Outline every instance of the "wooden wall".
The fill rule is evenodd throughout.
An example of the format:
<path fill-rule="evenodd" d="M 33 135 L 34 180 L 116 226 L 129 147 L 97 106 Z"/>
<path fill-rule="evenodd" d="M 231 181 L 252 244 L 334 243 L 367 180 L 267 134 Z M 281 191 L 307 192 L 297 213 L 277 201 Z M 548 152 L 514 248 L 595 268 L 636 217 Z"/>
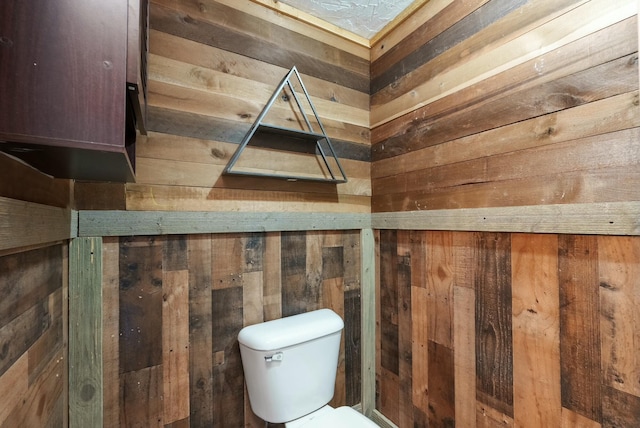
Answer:
<path fill-rule="evenodd" d="M 379 213 L 448 209 L 638 201 L 640 114 L 638 99 L 638 2 L 626 0 L 558 1 L 537 0 L 525 1 L 480 0 L 464 2 L 432 0 L 372 47 L 371 86 L 372 158 L 372 212 Z M 379 230 L 377 332 L 377 409 L 400 427 L 504 427 L 636 427 L 640 418 L 640 373 L 638 323 L 640 243 L 637 237 L 479 232 L 423 231 L 428 227 L 410 224 L 402 230 Z"/>
<path fill-rule="evenodd" d="M 360 402 L 360 238 L 358 232 L 271 232 L 270 233 L 150 236 L 124 238 L 104 238 L 103 338 L 104 376 L 104 426 L 215 427 L 265 426 L 250 410 L 244 387 L 244 378 L 236 335 L 243 326 L 325 307 L 331 308 L 344 318 L 345 324 L 333 405 L 354 405 Z"/>
<path fill-rule="evenodd" d="M 64 210 L 69 206 L 71 183 L 67 180 L 54 180 L 4 155 L 0 155 L 0 395 L 0 427 L 48 427 L 67 426 L 67 338 L 68 246 L 63 237 L 69 237 L 70 221 Z"/>
<path fill-rule="evenodd" d="M 637 352 L 640 342 L 640 320 L 637 309 L 640 303 L 640 238 L 570 235 L 409 231 L 379 231 L 379 256 L 378 355 L 377 408 L 400 427 L 636 427 L 640 418 L 640 363 Z"/>
<path fill-rule="evenodd" d="M 259 4 L 230 0 L 193 2 L 186 0 L 152 0 L 150 9 L 149 104 L 148 119 L 149 136 L 137 139 L 137 177 L 136 184 L 114 185 L 83 183 L 76 190 L 81 209 L 109 209 L 192 211 L 238 211 L 370 212 L 369 55 L 368 48 L 277 13 Z M 298 69 L 349 180 L 346 184 L 291 182 L 280 179 L 251 178 L 221 175 L 223 169 L 281 80 L 294 64 Z M 240 159 L 244 166 L 299 175 L 317 169 L 317 159 L 288 150 L 259 150 L 250 145 Z M 301 118 L 292 108 L 293 101 L 278 98 L 265 122 L 300 130 Z"/>
<path fill-rule="evenodd" d="M 371 83 L 372 165 L 372 212 L 388 212 L 462 208 L 631 201 L 640 200 L 638 186 L 629 185 L 639 180 L 640 110 L 638 100 L 638 43 L 637 2 L 633 0 L 518 0 L 478 0 L 463 2 L 430 1 L 411 18 L 372 47 Z"/>

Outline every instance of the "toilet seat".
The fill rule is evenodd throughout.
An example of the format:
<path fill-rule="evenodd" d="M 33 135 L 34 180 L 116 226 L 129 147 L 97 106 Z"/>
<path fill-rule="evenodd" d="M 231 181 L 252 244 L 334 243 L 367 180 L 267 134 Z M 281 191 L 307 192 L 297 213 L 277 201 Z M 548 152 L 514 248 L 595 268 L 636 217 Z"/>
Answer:
<path fill-rule="evenodd" d="M 334 428 L 364 428 L 368 427 L 375 428 L 379 428 L 376 424 L 357 411 L 350 407 L 344 406 L 334 409 L 328 406 L 326 406 L 311 414 L 294 421 L 285 424 L 285 428 L 325 428 L 329 427 Z"/>

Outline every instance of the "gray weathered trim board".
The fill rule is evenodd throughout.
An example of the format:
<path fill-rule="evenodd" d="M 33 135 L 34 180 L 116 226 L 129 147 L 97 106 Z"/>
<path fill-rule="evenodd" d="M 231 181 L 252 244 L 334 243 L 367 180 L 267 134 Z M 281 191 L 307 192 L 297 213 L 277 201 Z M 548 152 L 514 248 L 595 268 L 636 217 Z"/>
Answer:
<path fill-rule="evenodd" d="M 371 417 L 375 408 L 376 376 L 375 370 L 376 332 L 376 301 L 375 297 L 376 287 L 375 256 L 375 240 L 373 230 L 364 228 L 361 232 L 361 312 L 362 338 L 361 342 L 362 362 L 362 386 L 361 390 L 362 412 L 366 417 Z"/>
<path fill-rule="evenodd" d="M 462 231 L 478 231 L 544 233 L 620 235 L 640 235 L 640 202 L 612 202 L 604 203 L 526 206 L 443 210 L 378 213 L 372 214 L 372 229 L 435 230 Z"/>
<path fill-rule="evenodd" d="M 142 235 L 224 233 L 318 230 L 358 230 L 371 227 L 371 214 L 314 213 L 293 213 L 191 212 L 131 211 L 80 211 L 78 236 L 119 236 Z"/>

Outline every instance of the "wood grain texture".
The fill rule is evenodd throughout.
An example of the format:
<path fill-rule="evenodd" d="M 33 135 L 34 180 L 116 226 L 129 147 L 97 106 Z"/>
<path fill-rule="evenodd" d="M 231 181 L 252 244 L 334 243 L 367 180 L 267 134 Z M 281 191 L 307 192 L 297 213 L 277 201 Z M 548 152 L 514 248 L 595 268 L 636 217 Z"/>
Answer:
<path fill-rule="evenodd" d="M 112 343 L 110 360 L 105 362 L 105 373 L 111 373 L 113 377 L 104 377 L 105 391 L 117 391 L 117 406 L 111 403 L 108 409 L 111 415 L 118 408 L 121 426 L 264 426 L 252 412 L 245 392 L 244 377 L 237 336 L 242 327 L 293 312 L 299 313 L 327 306 L 341 315 L 345 323 L 334 405 L 355 405 L 361 402 L 361 325 L 360 266 L 352 258 L 360 253 L 359 233 L 351 231 L 310 232 L 290 232 L 176 235 L 108 238 L 110 251 L 105 257 L 114 268 L 118 279 L 114 284 L 113 275 L 105 277 L 105 287 L 118 287 L 118 299 L 110 301 L 110 310 L 119 316 L 120 332 L 116 334 L 120 350 L 117 356 L 112 355 L 117 350 Z M 307 296 L 300 301 L 295 297 L 300 290 Z M 350 290 L 345 288 L 347 271 L 349 276 Z M 111 323 L 109 331 L 118 328 Z"/>
<path fill-rule="evenodd" d="M 560 329 L 561 339 L 560 343 L 562 378 L 562 405 L 566 408 L 597 422 L 602 422 L 601 393 L 601 366 L 599 285 L 597 260 L 598 256 L 597 237 L 579 237 L 568 235 L 559 236 L 559 247 L 560 315 Z"/>
<path fill-rule="evenodd" d="M 477 388 L 478 400 L 497 409 L 508 416 L 513 417 L 513 364 L 512 315 L 511 262 L 511 237 L 507 234 L 478 233 L 476 268 L 477 274 L 475 283 L 476 295 L 476 318 L 475 322 L 476 340 L 476 352 Z"/>
<path fill-rule="evenodd" d="M 554 235 L 535 235 L 520 234 L 512 236 L 512 280 L 513 340 L 514 425 L 519 426 L 561 426 L 561 383 L 564 378 L 561 374 L 560 354 L 560 308 L 558 304 L 560 291 L 557 276 L 560 270 L 558 264 L 558 237 Z"/>
<path fill-rule="evenodd" d="M 0 393 L 4 397 L 0 405 L 0 426 L 61 426 L 68 423 L 67 383 L 69 378 L 66 367 L 68 360 L 67 342 L 68 314 L 67 297 L 69 270 L 65 267 L 69 262 L 65 243 L 22 251 L 18 250 L 10 254 L 0 256 L 0 295 L 3 306 L 0 311 Z M 78 390 L 74 389 L 73 394 L 77 395 Z"/>
<path fill-rule="evenodd" d="M 639 394 L 633 389 L 637 378 L 635 313 L 630 309 L 636 305 L 637 285 L 635 270 L 639 260 L 638 237 L 542 234 L 465 232 L 443 232 L 412 230 L 380 230 L 379 279 L 381 301 L 378 305 L 380 329 L 376 345 L 380 354 L 377 367 L 377 409 L 396 426 L 454 426 L 476 427 L 601 426 L 634 427 L 638 416 Z M 436 342 L 438 331 L 429 327 L 433 305 L 428 287 L 422 287 L 420 281 L 412 284 L 410 328 L 400 305 L 404 278 L 442 275 L 443 257 L 437 254 L 454 254 L 446 264 L 453 278 L 452 298 L 448 303 L 438 302 L 439 306 L 449 306 L 453 314 L 451 348 Z M 384 334 L 385 310 L 383 297 L 396 293 L 398 335 Z M 411 345 L 411 370 L 404 369 L 401 359 L 397 375 L 389 369 L 389 350 L 402 357 Z M 403 384 L 413 385 L 411 413 L 401 414 L 406 408 Z M 383 285 L 390 272 L 396 282 Z M 411 328 L 410 339 L 402 332 Z"/>

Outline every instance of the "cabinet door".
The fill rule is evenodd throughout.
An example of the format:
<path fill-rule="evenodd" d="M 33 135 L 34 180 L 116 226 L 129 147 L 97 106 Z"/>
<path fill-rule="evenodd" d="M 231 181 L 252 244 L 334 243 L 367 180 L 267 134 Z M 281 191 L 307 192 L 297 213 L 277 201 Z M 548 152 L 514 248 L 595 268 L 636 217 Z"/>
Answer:
<path fill-rule="evenodd" d="M 127 0 L 1 0 L 0 5 L 0 109 L 0 140 L 72 147 L 84 147 L 88 144 L 124 147 L 126 95 Z"/>

